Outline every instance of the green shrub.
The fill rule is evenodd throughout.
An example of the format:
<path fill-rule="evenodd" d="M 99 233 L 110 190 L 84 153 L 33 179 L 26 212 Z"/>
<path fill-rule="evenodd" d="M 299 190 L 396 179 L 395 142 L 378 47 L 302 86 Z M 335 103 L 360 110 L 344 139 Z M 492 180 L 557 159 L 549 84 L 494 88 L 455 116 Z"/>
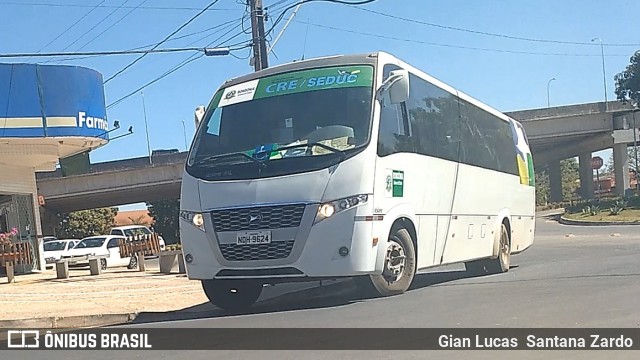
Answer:
<path fill-rule="evenodd" d="M 625 200 L 621 199 L 617 201 L 616 202 L 611 208 L 610 206 L 610 215 L 618 215 L 626 208 L 628 204 Z"/>
<path fill-rule="evenodd" d="M 586 215 L 593 215 L 591 216 L 597 215 L 600 211 L 600 207 L 597 205 L 588 205 L 582 209 L 582 213 Z"/>

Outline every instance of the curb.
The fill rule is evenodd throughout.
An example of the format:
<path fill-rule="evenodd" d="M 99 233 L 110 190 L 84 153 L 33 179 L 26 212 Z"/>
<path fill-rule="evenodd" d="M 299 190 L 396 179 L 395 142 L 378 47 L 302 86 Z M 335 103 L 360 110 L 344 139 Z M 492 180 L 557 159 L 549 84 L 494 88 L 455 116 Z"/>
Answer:
<path fill-rule="evenodd" d="M 541 211 L 535 211 L 535 217 L 539 217 L 537 218 L 543 217 L 554 216 L 563 214 L 565 212 L 565 208 L 555 208 L 557 209 L 553 209 Z"/>
<path fill-rule="evenodd" d="M 579 220 L 570 219 L 563 217 L 565 216 L 560 216 L 558 221 L 560 224 L 567 225 L 590 226 L 616 226 L 625 225 L 629 226 L 636 225 L 640 225 L 640 222 L 599 222 Z"/>
<path fill-rule="evenodd" d="M 137 313 L 128 313 L 126 314 L 112 314 L 90 315 L 80 316 L 58 317 L 49 317 L 29 319 L 7 320 L 0 320 L 0 328 L 19 329 L 52 329 L 75 328 L 89 328 L 130 323 L 137 317 Z"/>

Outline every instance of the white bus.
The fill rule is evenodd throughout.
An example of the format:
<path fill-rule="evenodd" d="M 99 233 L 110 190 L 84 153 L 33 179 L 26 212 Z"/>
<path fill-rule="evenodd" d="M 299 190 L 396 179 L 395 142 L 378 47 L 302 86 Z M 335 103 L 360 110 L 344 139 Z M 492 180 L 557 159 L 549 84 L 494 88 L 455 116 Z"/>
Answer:
<path fill-rule="evenodd" d="M 202 280 L 203 289 L 212 303 L 224 309 L 238 309 L 250 306 L 259 298 L 264 284 L 354 277 L 358 284 L 375 295 L 390 295 L 406 292 L 418 271 L 440 265 L 464 262 L 469 271 L 486 273 L 507 272 L 511 256 L 528 248 L 534 239 L 535 186 L 532 158 L 525 132 L 519 123 L 385 52 L 327 57 L 284 64 L 227 81 L 218 90 L 202 115 L 185 167 L 181 192 L 180 231 L 188 278 Z"/>

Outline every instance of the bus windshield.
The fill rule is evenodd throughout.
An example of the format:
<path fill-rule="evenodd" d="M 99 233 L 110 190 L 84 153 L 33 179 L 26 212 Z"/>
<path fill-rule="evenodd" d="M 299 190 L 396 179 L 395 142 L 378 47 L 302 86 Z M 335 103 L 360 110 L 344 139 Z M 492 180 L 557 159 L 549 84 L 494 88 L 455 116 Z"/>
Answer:
<path fill-rule="evenodd" d="M 277 75 L 225 88 L 216 93 L 196 136 L 188 161 L 187 167 L 194 176 L 215 178 L 226 177 L 219 169 L 233 167 L 236 175 L 231 178 L 248 178 L 262 176 L 273 176 L 309 170 L 319 165 L 328 166 L 345 157 L 348 152 L 366 145 L 370 137 L 373 82 L 373 68 L 369 66 L 346 66 L 300 71 Z M 323 158 L 318 162 L 314 163 L 314 158 Z"/>

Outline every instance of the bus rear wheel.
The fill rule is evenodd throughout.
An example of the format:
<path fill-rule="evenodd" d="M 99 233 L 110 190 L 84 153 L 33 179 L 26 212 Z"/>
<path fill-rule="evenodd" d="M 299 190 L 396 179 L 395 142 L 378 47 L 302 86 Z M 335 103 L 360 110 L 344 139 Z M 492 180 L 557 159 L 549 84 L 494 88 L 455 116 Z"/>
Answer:
<path fill-rule="evenodd" d="M 372 275 L 364 277 L 358 279 L 358 285 L 364 295 L 381 296 L 388 296 L 400 294 L 406 292 L 412 283 L 415 274 L 416 264 L 415 248 L 410 234 L 405 228 L 399 227 L 393 229 L 388 240 L 382 275 Z"/>
<path fill-rule="evenodd" d="M 495 259 L 487 259 L 477 260 L 464 263 L 467 271 L 475 275 L 481 275 L 502 273 L 508 271 L 510 267 L 511 248 L 510 243 L 510 238 L 508 230 L 504 223 L 501 226 L 501 235 L 499 245 L 498 257 Z"/>
<path fill-rule="evenodd" d="M 261 295 L 263 283 L 249 280 L 213 280 L 203 280 L 202 283 L 203 290 L 211 303 L 224 310 L 231 311 L 239 311 L 244 310 L 252 306 Z"/>

